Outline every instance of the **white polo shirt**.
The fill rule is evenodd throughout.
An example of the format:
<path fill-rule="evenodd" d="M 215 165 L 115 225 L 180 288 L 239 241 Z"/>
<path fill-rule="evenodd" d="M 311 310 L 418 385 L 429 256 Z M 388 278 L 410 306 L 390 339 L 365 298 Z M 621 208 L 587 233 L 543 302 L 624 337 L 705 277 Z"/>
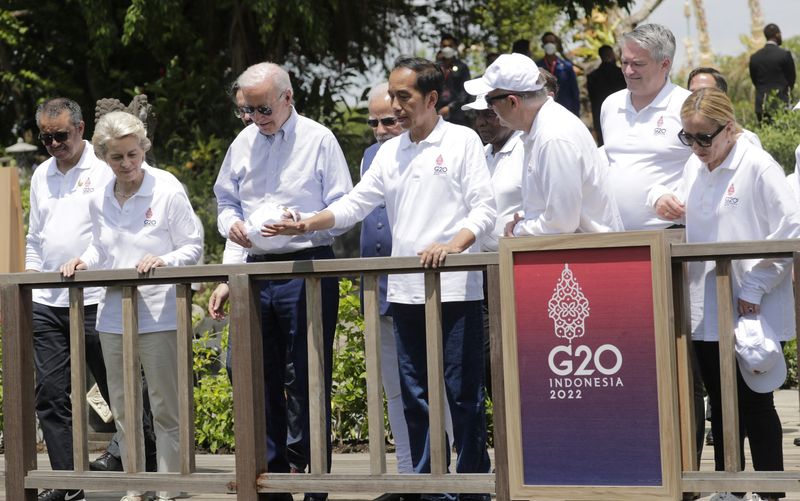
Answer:
<path fill-rule="evenodd" d="M 601 159 L 593 139 L 583 123 L 571 112 L 548 97 L 538 112 L 528 133 L 524 138 L 526 161 L 522 187 L 524 219 L 515 226 L 514 236 L 562 234 L 580 232 L 599 232 L 622 231 L 623 228 L 609 182 L 606 164 Z"/>
<path fill-rule="evenodd" d="M 91 231 L 92 225 L 89 213 L 90 199 L 113 178 L 113 173 L 106 163 L 95 156 L 92 144 L 84 140 L 84 150 L 77 164 L 65 174 L 58 170 L 55 158 L 49 158 L 34 171 L 30 187 L 30 211 L 26 250 L 26 269 L 48 272 L 58 271 L 61 265 L 84 252 L 91 242 L 92 235 Z M 55 307 L 69 307 L 69 288 L 33 289 L 32 298 L 34 302 Z M 102 288 L 84 288 L 84 305 L 96 304 L 101 300 Z"/>
<path fill-rule="evenodd" d="M 81 257 L 89 269 L 116 269 L 133 268 L 147 254 L 159 256 L 167 266 L 195 265 L 202 254 L 203 242 L 197 219 L 181 184 L 174 176 L 166 171 L 148 166 L 145 162 L 142 167 L 145 173 L 143 183 L 137 193 L 120 206 L 114 195 L 115 178 L 111 180 L 99 195 L 93 198 L 89 211 L 93 225 L 91 244 Z M 138 287 L 138 324 L 140 333 L 176 330 L 175 285 L 153 285 Z M 122 333 L 122 287 L 107 287 L 98 309 L 96 330 L 106 333 Z"/>
<path fill-rule="evenodd" d="M 414 256 L 434 242 L 449 242 L 462 228 L 470 231 L 476 236 L 476 244 L 464 252 L 479 252 L 477 243 L 495 224 L 495 203 L 482 143 L 476 133 L 468 128 L 439 119 L 436 126 L 426 138 L 417 143 L 411 141 L 407 132 L 384 143 L 377 153 L 369 169 L 351 192 L 327 207 L 334 215 L 336 228 L 348 227 L 361 220 L 385 200 L 392 237 L 392 256 Z M 482 274 L 477 271 L 441 273 L 442 302 L 450 302 L 483 299 Z M 410 304 L 425 304 L 424 278 L 422 274 L 389 275 L 387 297 L 388 302 Z"/>
<path fill-rule="evenodd" d="M 522 211 L 522 176 L 524 160 L 524 146 L 521 139 L 522 131 L 515 131 L 507 140 L 499 152 L 494 153 L 492 144 L 485 145 L 486 161 L 490 172 L 492 186 L 494 193 L 497 213 L 496 220 L 493 230 L 485 235 L 481 242 L 481 251 L 497 251 L 499 240 L 503 235 L 506 224 L 514 219 L 515 214 Z"/>
<path fill-rule="evenodd" d="M 678 183 L 685 164 L 691 153 L 691 149 L 680 142 L 677 135 L 682 128 L 680 113 L 681 106 L 690 92 L 668 81 L 651 103 L 637 112 L 631 103 L 630 93 L 626 88 L 610 95 L 602 104 L 601 117 L 605 151 L 609 161 L 611 185 L 625 229 L 630 230 L 648 230 L 665 228 L 673 224 L 658 218 L 653 207 L 646 204 L 648 190 L 655 185 L 664 185 L 672 189 Z"/>
<path fill-rule="evenodd" d="M 686 203 L 686 236 L 689 243 L 752 240 L 791 239 L 800 237 L 800 207 L 786 181 L 782 169 L 767 152 L 751 144 L 747 138 L 740 136 L 730 153 L 723 163 L 712 171 L 693 154 L 686 164 L 683 176 L 684 184 L 676 195 Z M 732 261 L 733 298 L 761 305 L 761 317 L 783 342 L 795 337 L 794 306 L 791 278 L 791 259 L 751 259 Z M 691 262 L 688 266 L 693 340 L 718 341 L 715 269 L 714 262 Z"/>

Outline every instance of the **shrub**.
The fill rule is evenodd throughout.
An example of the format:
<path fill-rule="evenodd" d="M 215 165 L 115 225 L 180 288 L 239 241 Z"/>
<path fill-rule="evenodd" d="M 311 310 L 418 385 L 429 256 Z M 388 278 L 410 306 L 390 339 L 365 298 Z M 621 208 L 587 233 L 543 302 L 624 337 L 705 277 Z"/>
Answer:
<path fill-rule="evenodd" d="M 228 342 L 228 328 L 226 325 L 222 333 L 221 350 L 212 346 L 210 332 L 205 332 L 193 344 L 193 369 L 196 380 L 194 391 L 195 423 L 195 442 L 198 449 L 208 450 L 213 453 L 220 452 L 230 452 L 235 446 L 232 386 L 224 371 L 215 372 L 214 368 L 220 366 L 220 357 L 224 357 Z"/>
<path fill-rule="evenodd" d="M 796 161 L 795 156 L 795 150 L 800 143 L 800 111 L 793 111 L 789 109 L 780 109 L 772 115 L 772 122 L 764 122 L 753 129 L 759 137 L 765 150 L 770 153 L 783 168 L 786 173 L 790 173 L 794 171 Z"/>

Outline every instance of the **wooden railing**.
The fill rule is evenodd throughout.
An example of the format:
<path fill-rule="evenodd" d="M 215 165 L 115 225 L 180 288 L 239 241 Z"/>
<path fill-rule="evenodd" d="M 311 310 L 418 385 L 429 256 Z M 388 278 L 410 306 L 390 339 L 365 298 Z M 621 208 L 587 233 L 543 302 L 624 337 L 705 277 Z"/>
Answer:
<path fill-rule="evenodd" d="M 37 488 L 79 488 L 95 490 L 175 490 L 215 493 L 236 492 L 239 500 L 255 500 L 261 492 L 421 492 L 487 493 L 496 491 L 494 474 L 447 474 L 440 310 L 440 271 L 487 270 L 492 334 L 493 384 L 496 391 L 494 420 L 503 429 L 502 371 L 499 323 L 499 275 L 496 254 L 450 255 L 445 266 L 435 270 L 421 270 L 418 258 L 372 258 L 158 268 L 145 277 L 132 270 L 82 271 L 69 281 L 54 272 L 0 275 L 0 295 L 4 325 L 3 348 L 6 476 L 6 499 L 35 500 Z M 136 286 L 159 283 L 177 284 L 179 405 L 181 473 L 89 472 L 85 399 L 73 398 L 74 471 L 37 470 L 36 453 L 31 288 L 70 287 L 72 395 L 85 395 L 85 371 L 82 287 L 113 286 L 123 287 L 123 361 L 126 415 L 135 415 L 141 398 L 137 345 Z M 378 275 L 425 272 L 427 346 L 431 431 L 431 475 L 399 475 L 386 473 L 379 335 Z M 306 280 L 308 337 L 310 438 L 311 442 L 310 475 L 267 473 L 262 350 L 258 280 L 292 277 Z M 363 275 L 369 433 L 370 471 L 360 475 L 327 473 L 322 324 L 320 303 L 321 277 Z M 191 283 L 227 280 L 230 287 L 230 326 L 234 381 L 248 381 L 234 386 L 235 475 L 195 472 L 191 347 Z M 125 464 L 135 464 L 142 453 L 136 440 L 130 440 Z M 496 452 L 496 471 L 503 472 L 503 454 Z M 501 437 L 495 436 L 496 451 L 505 450 Z M 133 433 L 142 434 L 141 421 L 133 420 L 139 427 Z"/>
<path fill-rule="evenodd" d="M 67 282 L 57 273 L 0 274 L 0 300 L 2 305 L 6 480 L 6 499 L 34 501 L 37 488 L 82 488 L 96 490 L 146 489 L 220 493 L 236 491 L 239 500 L 256 500 L 261 492 L 414 492 L 495 493 L 500 501 L 508 500 L 504 381 L 500 324 L 498 255 L 493 253 L 448 256 L 446 266 L 435 270 L 420 270 L 418 258 L 372 258 L 159 268 L 142 277 L 133 270 L 83 271 Z M 181 473 L 112 473 L 88 471 L 86 410 L 84 398 L 73 398 L 74 471 L 37 470 L 35 426 L 31 288 L 70 287 L 72 395 L 85 395 L 85 365 L 83 345 L 82 287 L 99 286 L 123 286 L 125 403 L 129 416 L 141 397 L 136 340 L 136 286 L 158 283 L 177 283 L 179 396 Z M 800 241 L 762 241 L 707 244 L 672 244 L 674 314 L 679 394 L 683 491 L 800 491 L 800 472 L 740 472 L 734 348 L 730 260 L 765 257 L 790 257 L 800 264 Z M 447 474 L 440 312 L 440 272 L 485 269 L 488 279 L 495 434 L 495 473 L 485 474 Z M 430 407 L 432 474 L 400 475 L 386 473 L 379 339 L 379 308 L 377 296 L 377 275 L 425 272 L 427 345 Z M 311 439 L 310 475 L 267 473 L 262 353 L 259 312 L 259 280 L 293 277 L 306 279 Z M 328 474 L 326 465 L 323 359 L 320 298 L 321 277 L 363 275 L 367 377 L 370 471 L 359 474 Z M 234 380 L 253 383 L 233 385 L 236 451 L 235 474 L 196 472 L 194 463 L 191 356 L 191 283 L 227 280 L 231 290 L 230 325 Z M 697 472 L 694 442 L 693 397 L 684 262 L 716 261 L 719 309 L 722 403 L 726 472 Z M 126 459 L 129 465 L 144 453 L 131 440 Z"/>

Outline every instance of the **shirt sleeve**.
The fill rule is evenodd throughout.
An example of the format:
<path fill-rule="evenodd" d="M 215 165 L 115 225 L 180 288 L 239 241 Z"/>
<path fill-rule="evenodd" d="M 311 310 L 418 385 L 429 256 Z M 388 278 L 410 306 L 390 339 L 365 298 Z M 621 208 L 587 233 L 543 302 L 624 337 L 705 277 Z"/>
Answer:
<path fill-rule="evenodd" d="M 222 257 L 222 264 L 240 264 L 246 262 L 247 252 L 245 248 L 228 239 L 226 239 Z"/>
<path fill-rule="evenodd" d="M 159 257 L 164 261 L 167 266 L 196 265 L 203 251 L 203 239 L 201 231 L 197 223 L 197 218 L 186 195 L 182 192 L 174 192 L 171 197 L 169 207 L 168 223 L 173 250 Z"/>
<path fill-rule="evenodd" d="M 468 140 L 465 153 L 465 167 L 463 179 L 463 187 L 464 199 L 469 211 L 462 223 L 462 228 L 469 230 L 475 235 L 475 239 L 479 242 L 492 231 L 496 222 L 496 204 L 489 171 L 486 161 L 485 151 L 479 139 L 476 135 L 473 140 Z"/>
<path fill-rule="evenodd" d="M 228 149 L 224 159 L 214 186 L 214 192 L 217 199 L 218 211 L 218 229 L 223 238 L 227 238 L 233 224 L 244 219 L 239 192 L 239 179 L 234 173 L 232 167 L 232 152 L 233 144 Z"/>
<path fill-rule="evenodd" d="M 356 186 L 350 192 L 336 200 L 327 208 L 334 216 L 335 220 L 333 228 L 341 231 L 342 227 L 348 229 L 357 222 L 362 220 L 385 199 L 385 188 L 381 165 L 377 157 Z"/>
<path fill-rule="evenodd" d="M 30 270 L 41 271 L 42 264 L 41 231 L 41 223 L 38 204 L 38 178 L 35 176 L 31 184 L 30 195 L 30 204 L 28 232 L 26 238 L 26 258 L 25 269 Z"/>
<path fill-rule="evenodd" d="M 795 239 L 800 237 L 800 208 L 784 178 L 780 168 L 776 165 L 765 170 L 756 182 L 758 213 L 764 215 L 769 228 L 769 234 L 764 238 L 768 240 L 776 240 Z M 759 304 L 764 294 L 769 292 L 786 278 L 792 267 L 792 259 L 761 259 L 743 277 L 739 298 L 751 303 Z"/>
<path fill-rule="evenodd" d="M 318 171 L 322 181 L 322 200 L 324 205 L 328 207 L 351 191 L 353 186 L 347 163 L 340 146 L 332 133 L 322 139 L 318 156 Z M 351 229 L 355 222 L 348 225 L 337 224 L 333 229 L 316 232 L 323 235 L 327 233 L 332 237 L 340 235 Z M 301 213 L 301 218 L 305 218 L 309 215 Z"/>
<path fill-rule="evenodd" d="M 585 161 L 572 143 L 559 139 L 552 139 L 543 145 L 535 161 L 538 167 L 536 172 L 532 173 L 526 168 L 522 181 L 528 185 L 539 184 L 545 200 L 540 201 L 545 210 L 532 218 L 529 210 L 524 206 L 526 217 L 514 227 L 514 236 L 562 234 L 574 233 L 579 226 L 582 203 L 582 179 L 580 164 Z M 529 188 L 528 193 L 533 192 Z"/>
<path fill-rule="evenodd" d="M 105 262 L 105 249 L 100 243 L 100 210 L 97 205 L 102 199 L 102 195 L 99 195 L 90 202 L 89 208 L 92 238 L 91 242 L 87 248 L 79 258 L 87 267 L 87 269 L 96 269 Z"/>

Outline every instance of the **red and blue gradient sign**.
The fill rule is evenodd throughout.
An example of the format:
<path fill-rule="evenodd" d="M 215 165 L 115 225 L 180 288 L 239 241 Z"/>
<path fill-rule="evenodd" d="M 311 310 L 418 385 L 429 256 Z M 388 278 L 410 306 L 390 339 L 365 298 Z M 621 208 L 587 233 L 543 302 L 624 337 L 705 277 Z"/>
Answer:
<path fill-rule="evenodd" d="M 514 273 L 523 463 L 524 485 L 592 485 L 661 486 L 662 477 L 651 265 L 649 247 L 618 247 L 610 248 L 522 252 L 514 253 Z"/>

